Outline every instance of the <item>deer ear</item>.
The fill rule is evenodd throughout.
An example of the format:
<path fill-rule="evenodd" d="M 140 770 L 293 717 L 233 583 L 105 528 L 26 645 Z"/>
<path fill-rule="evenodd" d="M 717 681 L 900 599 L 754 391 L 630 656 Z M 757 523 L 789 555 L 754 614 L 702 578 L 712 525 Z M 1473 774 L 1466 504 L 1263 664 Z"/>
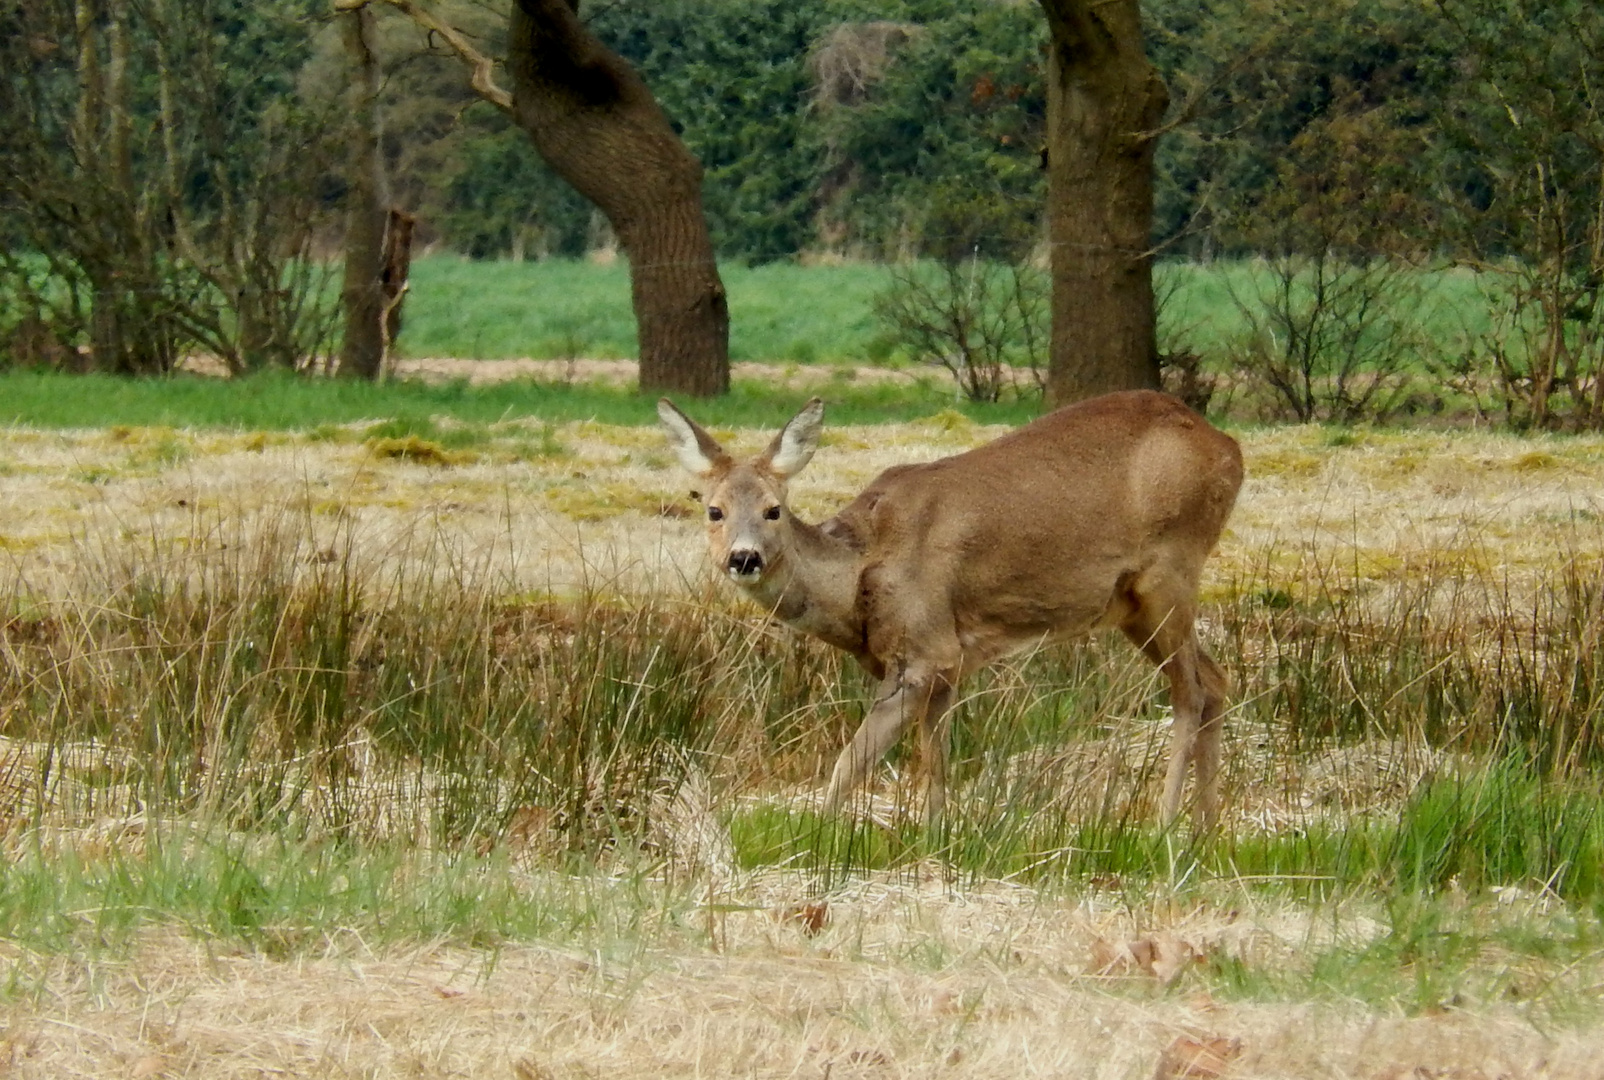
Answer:
<path fill-rule="evenodd" d="M 770 470 L 782 478 L 789 478 L 800 472 L 810 461 L 818 446 L 822 427 L 824 408 L 821 398 L 813 398 L 785 426 L 773 440 L 764 455 Z"/>
<path fill-rule="evenodd" d="M 729 457 L 716 440 L 697 424 L 679 410 L 666 397 L 658 401 L 657 409 L 661 424 L 676 455 L 684 468 L 695 475 L 702 476 L 729 462 Z"/>

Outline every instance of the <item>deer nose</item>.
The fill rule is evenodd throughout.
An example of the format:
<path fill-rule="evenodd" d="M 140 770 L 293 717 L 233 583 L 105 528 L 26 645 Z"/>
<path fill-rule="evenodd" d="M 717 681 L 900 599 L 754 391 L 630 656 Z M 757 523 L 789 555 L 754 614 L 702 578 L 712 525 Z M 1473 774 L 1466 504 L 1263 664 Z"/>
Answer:
<path fill-rule="evenodd" d="M 730 572 L 743 576 L 754 575 L 760 572 L 763 567 L 763 557 L 758 551 L 750 549 L 737 549 L 731 551 L 728 560 L 728 568 Z"/>

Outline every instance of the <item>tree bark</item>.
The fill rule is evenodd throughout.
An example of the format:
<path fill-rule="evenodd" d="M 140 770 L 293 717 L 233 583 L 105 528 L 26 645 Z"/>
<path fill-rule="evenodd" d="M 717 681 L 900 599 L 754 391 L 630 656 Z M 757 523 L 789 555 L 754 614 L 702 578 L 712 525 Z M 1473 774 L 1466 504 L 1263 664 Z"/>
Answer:
<path fill-rule="evenodd" d="M 1049 218 L 1053 285 L 1052 331 L 1047 391 L 1049 404 L 1057 406 L 1106 392 L 1159 385 L 1150 249 L 1155 131 L 1168 105 L 1168 91 L 1145 57 L 1138 0 L 1040 0 L 1050 27 L 1048 135 Z"/>
<path fill-rule="evenodd" d="M 342 294 L 345 316 L 338 375 L 373 380 L 381 377 L 385 350 L 385 300 L 382 281 L 386 203 L 378 103 L 380 85 L 378 64 L 371 47 L 374 15 L 366 4 L 337 10 L 349 71 L 349 119 L 347 191 L 348 216 L 344 248 Z"/>
<path fill-rule="evenodd" d="M 601 44 L 577 17 L 578 0 L 517 0 L 510 13 L 508 69 L 513 83 L 512 114 L 549 166 L 605 214 L 629 260 L 640 353 L 639 378 L 641 390 L 711 397 L 729 389 L 728 309 L 702 207 L 700 164 L 684 146 L 648 88 L 627 62 Z"/>
<path fill-rule="evenodd" d="M 382 251 L 383 257 L 381 281 L 384 310 L 383 330 L 384 362 L 388 363 L 390 348 L 402 329 L 403 322 L 403 306 L 408 289 L 412 248 L 416 222 L 415 216 L 392 206 L 387 213 Z"/>

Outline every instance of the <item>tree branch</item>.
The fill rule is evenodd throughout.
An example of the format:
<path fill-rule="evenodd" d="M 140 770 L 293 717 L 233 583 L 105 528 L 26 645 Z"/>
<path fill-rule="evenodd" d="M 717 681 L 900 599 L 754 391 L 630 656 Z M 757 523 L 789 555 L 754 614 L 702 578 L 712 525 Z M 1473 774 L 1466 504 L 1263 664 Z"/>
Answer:
<path fill-rule="evenodd" d="M 447 45 L 471 70 L 470 85 L 481 98 L 506 113 L 512 113 L 512 95 L 495 83 L 494 77 L 495 61 L 479 52 L 463 34 L 422 7 L 413 0 L 379 0 L 403 13 L 415 23 L 430 32 L 439 35 Z M 372 0 L 334 0 L 335 11 L 348 11 L 365 7 Z"/>

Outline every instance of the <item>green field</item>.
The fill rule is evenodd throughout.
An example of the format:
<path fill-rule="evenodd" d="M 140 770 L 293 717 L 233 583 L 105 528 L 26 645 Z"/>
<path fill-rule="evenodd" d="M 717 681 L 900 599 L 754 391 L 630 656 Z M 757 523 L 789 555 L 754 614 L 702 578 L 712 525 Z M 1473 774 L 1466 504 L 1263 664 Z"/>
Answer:
<path fill-rule="evenodd" d="M 655 401 L 626 388 L 584 383 L 513 381 L 481 385 L 403 380 L 376 384 L 267 374 L 232 381 L 182 374 L 159 380 L 134 380 L 98 375 L 79 376 L 20 370 L 0 373 L 0 423 L 48 428 L 78 428 L 117 425 L 257 431 L 314 430 L 322 426 L 394 421 L 403 428 L 424 429 L 441 422 L 475 426 L 527 419 L 551 422 L 589 420 L 628 425 L 656 424 Z M 718 425 L 767 426 L 784 422 L 815 392 L 826 400 L 832 422 L 857 424 L 905 421 L 952 411 L 984 423 L 1022 423 L 1040 411 L 1037 402 L 1019 401 L 989 404 L 956 400 L 949 386 L 932 376 L 907 385 L 859 385 L 844 377 L 807 389 L 791 389 L 754 381 L 737 381 L 731 394 L 695 405 L 698 416 Z"/>
<path fill-rule="evenodd" d="M 391 420 L 419 426 L 436 419 L 479 425 L 531 417 L 553 422 L 588 419 L 620 424 L 651 423 L 652 403 L 624 388 L 588 383 L 513 381 L 496 385 L 410 380 L 374 385 L 268 375 L 229 382 L 180 374 L 161 381 L 69 376 L 14 370 L 0 372 L 0 422 L 48 427 L 83 427 L 109 424 L 254 430 L 307 430 L 323 425 Z M 775 373 L 821 366 L 833 371 L 824 383 L 800 389 L 764 379 L 737 378 L 733 394 L 700 407 L 708 421 L 731 426 L 779 423 L 815 392 L 826 398 L 836 423 L 902 422 L 953 409 L 982 422 L 1018 424 L 1040 408 L 1031 400 L 979 405 L 956 399 L 949 374 L 937 368 L 921 369 L 893 384 L 855 378 L 857 369 L 881 365 L 907 368 L 873 316 L 873 297 L 890 281 L 887 268 L 870 264 L 731 266 L 722 268 L 730 295 L 732 360 L 765 362 Z M 408 358 L 507 359 L 632 358 L 636 349 L 626 266 L 577 261 L 477 262 L 435 255 L 416 262 L 399 352 Z M 1236 302 L 1263 273 L 1248 264 L 1172 264 L 1160 269 L 1167 342 L 1199 351 L 1217 369 L 1244 323 Z M 1420 326 L 1437 341 L 1454 341 L 1485 322 L 1485 310 L 1472 277 L 1446 272 L 1421 276 Z"/>
<path fill-rule="evenodd" d="M 447 255 L 417 260 L 400 349 L 408 357 L 507 358 L 634 358 L 636 349 L 627 266 L 622 262 L 604 266 L 582 261 L 476 262 Z M 803 265 L 777 263 L 754 267 L 728 263 L 720 269 L 729 294 L 732 361 L 873 364 L 896 361 L 895 348 L 873 316 L 873 297 L 890 283 L 890 269 L 880 264 Z M 1162 320 L 1168 330 L 1213 361 L 1244 324 L 1232 293 L 1247 300 L 1264 270 L 1251 264 L 1222 262 L 1207 264 L 1177 263 L 1160 265 L 1159 294 L 1171 296 Z M 1432 336 L 1450 337 L 1485 326 L 1485 307 L 1473 277 L 1463 272 L 1423 271 L 1417 279 L 1422 294 L 1413 314 Z"/>
<path fill-rule="evenodd" d="M 437 255 L 415 262 L 400 349 L 408 357 L 505 358 L 634 358 L 637 353 L 627 263 L 600 265 L 587 261 L 553 260 L 538 262 L 476 261 Z M 886 358 L 890 352 L 874 322 L 870 298 L 889 281 L 886 268 L 869 264 L 809 267 L 778 263 L 752 267 L 732 263 L 721 267 L 731 318 L 731 360 L 865 363 Z"/>

